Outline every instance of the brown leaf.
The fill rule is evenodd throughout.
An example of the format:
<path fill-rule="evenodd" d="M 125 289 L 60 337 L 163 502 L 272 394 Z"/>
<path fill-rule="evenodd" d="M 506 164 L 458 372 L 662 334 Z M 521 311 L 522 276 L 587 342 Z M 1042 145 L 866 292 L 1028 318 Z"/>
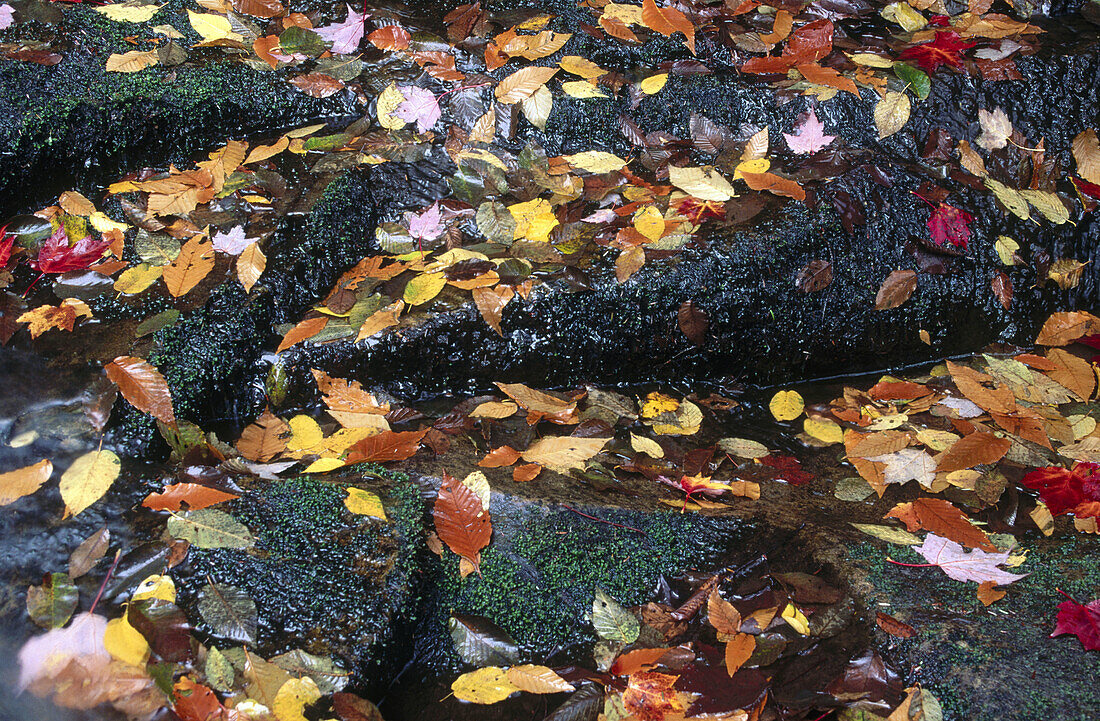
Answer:
<path fill-rule="evenodd" d="M 283 451 L 286 447 L 287 440 L 291 434 L 289 426 L 282 420 L 267 410 L 253 423 L 246 427 L 237 443 L 237 449 L 247 459 L 259 462 L 267 462 Z"/>
<path fill-rule="evenodd" d="M 752 655 L 756 647 L 756 638 L 750 634 L 740 633 L 727 642 L 725 650 L 725 663 L 728 674 L 732 677 Z"/>
<path fill-rule="evenodd" d="M 1002 305 L 1006 310 L 1010 307 L 1013 296 L 1013 284 L 1009 276 L 1002 271 L 997 271 L 993 277 L 991 283 L 991 289 Z"/>
<path fill-rule="evenodd" d="M 706 313 L 690 300 L 685 300 L 679 307 L 677 315 L 679 328 L 684 335 L 696 346 L 703 346 L 709 323 Z"/>
<path fill-rule="evenodd" d="M 183 245 L 179 254 L 171 264 L 165 267 L 162 276 L 169 293 L 174 297 L 181 297 L 190 291 L 209 274 L 214 267 L 214 250 L 210 238 L 204 235 L 193 237 Z"/>
<path fill-rule="evenodd" d="M 976 591 L 977 598 L 987 607 L 993 603 L 1003 598 L 1007 593 L 1003 590 L 998 590 L 996 582 L 991 580 L 980 583 Z"/>
<path fill-rule="evenodd" d="M 742 176 L 749 187 L 754 190 L 766 190 L 776 195 L 787 197 L 800 201 L 805 201 L 805 191 L 796 181 L 767 172 L 759 173 L 741 172 Z"/>
<path fill-rule="evenodd" d="M 615 271 L 617 280 L 620 284 L 625 282 L 638 270 L 645 264 L 645 253 L 643 248 L 639 246 L 634 246 L 620 252 L 616 262 Z"/>
<path fill-rule="evenodd" d="M 231 4 L 238 12 L 265 19 L 269 19 L 280 15 L 284 12 L 284 8 L 279 0 L 231 0 Z"/>
<path fill-rule="evenodd" d="M 543 467 L 537 463 L 531 463 L 527 464 L 521 464 L 513 468 L 513 480 L 516 482 L 528 482 L 533 480 L 540 474 Z"/>
<path fill-rule="evenodd" d="M 266 257 L 259 246 L 259 242 L 255 241 L 247 246 L 237 258 L 236 267 L 238 278 L 246 292 L 250 292 L 266 268 Z"/>
<path fill-rule="evenodd" d="M 120 356 L 105 366 L 106 375 L 118 386 L 124 398 L 137 409 L 148 414 L 169 425 L 174 426 L 176 422 L 173 409 L 171 394 L 166 381 L 159 371 L 145 360 L 129 356 Z"/>
<path fill-rule="evenodd" d="M 708 620 L 718 633 L 728 636 L 739 633 L 742 620 L 740 614 L 733 605 L 720 596 L 716 589 L 711 591 L 708 601 L 707 608 Z"/>
<path fill-rule="evenodd" d="M 326 326 L 328 322 L 328 316 L 318 316 L 320 317 L 308 318 L 301 321 L 285 334 L 275 353 L 279 353 L 302 341 L 310 338 L 321 332 Z"/>
<path fill-rule="evenodd" d="M 1064 346 L 1084 336 L 1100 333 L 1100 319 L 1090 313 L 1082 311 L 1054 312 L 1044 324 L 1036 340 L 1036 344 L 1047 346 Z"/>
<path fill-rule="evenodd" d="M 1062 349 L 1054 348 L 1047 351 L 1047 359 L 1056 367 L 1046 373 L 1051 379 L 1070 390 L 1082 400 L 1087 401 L 1091 399 L 1096 388 L 1097 378 L 1092 366 L 1089 362 Z"/>
<path fill-rule="evenodd" d="M 962 511 L 946 500 L 933 498 L 918 498 L 912 502 L 898 504 L 887 513 L 883 518 L 897 518 L 903 521 L 910 532 L 922 529 L 968 547 L 993 552 L 998 550 L 989 539 L 985 532 L 972 524 L 969 519 Z"/>
<path fill-rule="evenodd" d="M 822 290 L 830 285 L 833 279 L 832 263 L 821 260 L 814 260 L 809 263 L 801 270 L 796 278 L 796 286 L 804 293 L 816 292 Z"/>
<path fill-rule="evenodd" d="M 532 425 L 540 420 L 547 420 L 554 423 L 565 425 L 576 423 L 578 420 L 575 401 L 569 402 L 518 383 L 511 384 L 496 382 L 495 385 L 519 405 L 528 411 L 528 423 Z"/>
<path fill-rule="evenodd" d="M 912 270 L 894 270 L 883 282 L 876 296 L 875 310 L 884 310 L 896 308 L 906 302 L 915 290 L 917 286 L 917 273 Z"/>
<path fill-rule="evenodd" d="M 104 556 L 109 547 L 110 533 L 108 527 L 103 527 L 88 537 L 74 550 L 69 559 L 69 572 L 70 578 L 75 579 L 81 577 L 94 567 L 97 561 Z"/>
<path fill-rule="evenodd" d="M 514 290 L 509 286 L 498 285 L 491 288 L 474 288 L 471 292 L 474 301 L 483 318 L 498 335 L 503 336 L 500 323 L 504 307 L 508 304 L 515 294 Z"/>
<path fill-rule="evenodd" d="M 507 671 L 507 678 L 511 683 L 522 691 L 539 694 L 545 694 L 566 692 L 575 690 L 574 686 L 568 682 L 547 666 L 529 665 L 511 666 Z"/>
<path fill-rule="evenodd" d="M 876 612 L 876 623 L 882 630 L 891 635 L 896 637 L 905 639 L 910 638 L 916 635 L 916 629 L 893 617 L 881 612 Z"/>
<path fill-rule="evenodd" d="M 1004 456 L 1013 443 L 1008 438 L 998 438 L 992 433 L 979 431 L 964 437 L 951 446 L 940 458 L 937 467 L 937 473 L 948 473 L 959 470 L 967 469 L 979 464 L 989 464 L 994 463 Z"/>
<path fill-rule="evenodd" d="M 378 310 L 367 319 L 360 328 L 356 338 L 356 342 L 363 340 L 399 323 L 399 317 L 406 304 L 402 299 L 395 302 Z"/>
<path fill-rule="evenodd" d="M 402 432 L 386 431 L 362 439 L 350 447 L 346 462 L 349 464 L 361 462 L 380 462 L 404 460 L 414 455 L 417 451 L 428 429 L 417 431 L 410 431 Z"/>
<path fill-rule="evenodd" d="M 154 510 L 162 510 L 181 511 L 182 504 L 186 503 L 188 510 L 197 510 L 211 506 L 221 502 L 238 498 L 238 495 L 194 483 L 177 483 L 165 487 L 161 492 L 151 494 L 144 499 L 141 505 Z"/>
<path fill-rule="evenodd" d="M 0 506 L 8 505 L 18 499 L 35 492 L 50 478 L 53 468 L 52 463 L 48 460 L 44 459 L 35 464 L 0 474 Z"/>
<path fill-rule="evenodd" d="M 439 494 L 433 508 L 433 515 L 436 531 L 442 541 L 455 553 L 478 569 L 480 561 L 480 551 L 489 543 L 492 533 L 491 518 L 488 510 L 484 509 L 480 498 L 464 484 L 444 472 Z"/>
<path fill-rule="evenodd" d="M 490 451 L 478 464 L 480 467 L 493 468 L 512 465 L 519 459 L 521 454 L 510 446 L 504 445 Z"/>
<path fill-rule="evenodd" d="M 1073 154 L 1076 161 L 1078 174 L 1087 181 L 1094 184 L 1100 184 L 1100 141 L 1095 130 L 1090 128 L 1078 134 L 1074 139 L 1072 146 Z"/>
<path fill-rule="evenodd" d="M 331 96 L 343 89 L 345 85 L 342 81 L 325 74 L 316 72 L 292 78 L 289 82 L 301 91 L 314 98 L 323 98 Z"/>

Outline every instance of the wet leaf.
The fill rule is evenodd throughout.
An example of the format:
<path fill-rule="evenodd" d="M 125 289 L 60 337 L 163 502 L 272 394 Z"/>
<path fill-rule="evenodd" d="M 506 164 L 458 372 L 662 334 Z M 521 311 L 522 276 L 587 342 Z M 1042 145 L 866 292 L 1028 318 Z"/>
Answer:
<path fill-rule="evenodd" d="M 505 699 L 519 690 L 508 678 L 506 671 L 497 667 L 488 667 L 460 675 L 452 684 L 451 689 L 457 699 L 473 703 L 487 705 L 496 703 Z"/>
<path fill-rule="evenodd" d="M 364 515 L 387 520 L 382 500 L 376 494 L 357 488 L 352 487 L 345 489 L 348 495 L 344 500 L 345 507 L 352 513 L 359 515 Z"/>
<path fill-rule="evenodd" d="M 279 689 L 270 708 L 278 721 L 307 721 L 304 713 L 305 707 L 314 703 L 320 699 L 322 695 L 316 683 L 309 677 L 303 678 L 292 678 L 286 681 Z"/>
<path fill-rule="evenodd" d="M 558 67 L 542 67 L 532 66 L 518 70 L 507 77 L 498 84 L 495 90 L 495 94 L 498 101 L 504 104 L 514 104 L 532 96 L 538 88 L 543 86 L 557 73 Z"/>
<path fill-rule="evenodd" d="M 286 449 L 287 440 L 291 435 L 290 427 L 282 420 L 267 410 L 254 422 L 245 428 L 236 444 L 238 451 L 247 459 L 259 462 L 267 462 Z"/>
<path fill-rule="evenodd" d="M 802 397 L 797 391 L 789 390 L 786 390 L 775 393 L 769 403 L 769 409 L 773 417 L 779 421 L 788 421 L 793 420 L 802 415 L 805 405 Z"/>
<path fill-rule="evenodd" d="M 238 257 L 236 267 L 238 278 L 246 292 L 250 292 L 266 268 L 266 257 L 260 248 L 257 240 L 249 244 Z"/>
<path fill-rule="evenodd" d="M 210 627 L 213 635 L 229 640 L 249 644 L 255 644 L 258 625 L 257 607 L 246 592 L 234 586 L 216 583 L 209 583 L 199 592 L 198 609 L 202 618 Z"/>
<path fill-rule="evenodd" d="M 874 109 L 874 121 L 879 133 L 879 140 L 888 137 L 899 131 L 909 120 L 911 109 L 911 103 L 907 94 L 890 91 L 886 91 Z"/>
<path fill-rule="evenodd" d="M 1009 573 L 997 567 L 1008 562 L 1009 552 L 997 553 L 989 553 L 977 549 L 965 552 L 960 544 L 929 533 L 921 546 L 915 546 L 914 550 L 926 558 L 928 562 L 939 566 L 950 578 L 960 581 L 993 581 L 1000 585 L 1006 585 L 1027 576 Z"/>
<path fill-rule="evenodd" d="M 620 641 L 627 644 L 632 643 L 639 637 L 640 627 L 637 617 L 625 609 L 613 598 L 602 589 L 596 588 L 592 614 L 592 622 L 595 629 L 600 638 L 611 641 Z"/>
<path fill-rule="evenodd" d="M 1085 649 L 1095 651 L 1100 650 L 1100 599 L 1092 601 L 1086 605 L 1071 599 L 1067 599 L 1059 604 L 1056 627 L 1050 636 L 1054 637 L 1065 634 L 1071 634 L 1077 637 Z"/>
<path fill-rule="evenodd" d="M 121 467 L 121 459 L 111 450 L 99 450 L 87 453 L 77 458 L 62 475 L 60 485 L 61 496 L 66 505 L 65 517 L 77 515 L 101 498 L 119 476 Z"/>
<path fill-rule="evenodd" d="M 166 381 L 159 371 L 145 360 L 130 356 L 119 356 L 109 363 L 104 368 L 109 379 L 117 385 L 124 398 L 137 409 L 169 425 L 175 424 L 171 394 Z"/>
<path fill-rule="evenodd" d="M 1080 176 L 1089 183 L 1100 184 L 1100 141 L 1095 130 L 1090 128 L 1081 132 L 1074 138 L 1072 146 L 1073 155 L 1077 165 L 1077 171 Z"/>
<path fill-rule="evenodd" d="M 53 466 L 49 460 L 44 459 L 32 465 L 0 474 L 0 506 L 6 506 L 25 496 L 29 495 L 35 492 L 52 476 Z"/>
<path fill-rule="evenodd" d="M 444 473 L 439 494 L 433 508 L 433 515 L 436 531 L 440 538 L 450 549 L 477 569 L 480 561 L 480 551 L 488 544 L 492 534 L 491 518 L 489 512 L 483 509 L 480 498 L 467 487 L 456 479 Z"/>
<path fill-rule="evenodd" d="M 905 303 L 916 289 L 917 285 L 917 273 L 912 270 L 895 270 L 884 280 L 876 295 L 875 310 L 886 310 L 896 308 Z"/>
<path fill-rule="evenodd" d="M 45 575 L 41 585 L 28 587 L 26 602 L 28 614 L 35 624 L 46 629 L 62 628 L 69 620 L 76 609 L 78 601 L 78 591 L 68 575 L 63 573 L 51 573 Z"/>
<path fill-rule="evenodd" d="M 726 201 L 736 196 L 736 192 L 727 180 L 714 169 L 702 167 L 683 167 L 669 166 L 669 178 L 671 183 L 684 192 L 700 199 L 721 202 Z"/>
<path fill-rule="evenodd" d="M 678 325 L 682 333 L 696 346 L 701 346 L 705 343 L 706 333 L 709 325 L 706 313 L 691 300 L 685 300 L 680 306 L 677 313 Z"/>
<path fill-rule="evenodd" d="M 973 525 L 963 512 L 946 500 L 931 498 L 919 498 L 911 502 L 897 504 L 883 518 L 897 518 L 905 523 L 909 532 L 922 529 L 972 548 L 980 548 L 986 551 L 997 552 L 997 547 L 992 544 L 985 532 Z"/>
<path fill-rule="evenodd" d="M 893 617 L 881 612 L 876 612 L 876 623 L 882 630 L 891 635 L 903 639 L 910 638 L 916 635 L 916 630 L 912 627 Z"/>
<path fill-rule="evenodd" d="M 248 548 L 254 544 L 254 539 L 246 527 L 225 512 L 214 509 L 204 509 L 183 514 L 174 514 L 168 519 L 167 526 L 168 533 L 173 537 L 189 541 L 192 545 L 202 548 Z"/>
<path fill-rule="evenodd" d="M 611 438 L 582 438 L 561 436 L 542 438 L 522 453 L 522 458 L 530 463 L 537 463 L 559 473 L 566 474 L 573 468 L 583 468 L 588 460 L 599 453 Z"/>
<path fill-rule="evenodd" d="M 548 667 L 536 665 L 519 665 L 507 669 L 506 675 L 508 680 L 521 691 L 538 694 L 548 694 L 574 691 L 575 687 L 566 681 Z"/>
<path fill-rule="evenodd" d="M 79 578 L 92 569 L 105 554 L 109 547 L 110 533 L 108 527 L 104 527 L 89 536 L 74 550 L 69 559 L 69 576 L 73 579 Z"/>
<path fill-rule="evenodd" d="M 214 252 L 211 240 L 205 236 L 196 236 L 183 245 L 179 254 L 163 271 L 162 277 L 169 292 L 174 298 L 185 295 L 197 286 L 214 268 Z"/>
<path fill-rule="evenodd" d="M 362 462 L 382 462 L 404 460 L 414 456 L 429 429 L 418 431 L 397 432 L 385 431 L 362 439 L 350 447 L 346 460 L 347 464 Z"/>

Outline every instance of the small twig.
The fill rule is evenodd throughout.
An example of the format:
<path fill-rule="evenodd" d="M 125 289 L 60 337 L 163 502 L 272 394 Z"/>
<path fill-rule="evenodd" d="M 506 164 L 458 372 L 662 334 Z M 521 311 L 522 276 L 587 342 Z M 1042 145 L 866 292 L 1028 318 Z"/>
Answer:
<path fill-rule="evenodd" d="M 885 560 L 890 563 L 901 566 L 915 568 L 929 567 L 933 567 L 938 564 L 927 563 L 921 564 L 913 564 L 898 562 L 888 557 Z"/>
<path fill-rule="evenodd" d="M 116 551 L 115 558 L 103 581 L 95 598 L 89 610 L 89 613 L 93 613 L 105 590 L 106 586 L 116 569 L 121 557 L 122 550 L 121 548 Z"/>
<path fill-rule="evenodd" d="M 582 512 L 566 504 L 559 504 L 564 508 L 583 517 L 608 525 L 636 532 L 644 535 L 648 535 L 643 531 L 633 527 L 605 520 Z"/>

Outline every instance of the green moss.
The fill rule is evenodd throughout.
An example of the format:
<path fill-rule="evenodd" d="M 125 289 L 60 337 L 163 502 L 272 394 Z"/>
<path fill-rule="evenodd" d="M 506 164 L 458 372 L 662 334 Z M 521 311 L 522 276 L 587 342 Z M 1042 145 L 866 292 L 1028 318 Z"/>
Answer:
<path fill-rule="evenodd" d="M 649 601 L 659 575 L 674 575 L 691 566 L 705 565 L 735 540 L 732 522 L 670 512 L 645 514 L 625 512 L 601 512 L 597 514 L 611 522 L 644 527 L 645 535 L 592 521 L 564 510 L 525 507 L 494 512 L 494 542 L 482 553 L 481 572 L 461 580 L 456 556 L 445 553 L 440 588 L 440 606 L 437 621 L 441 626 L 452 611 L 483 616 L 498 624 L 535 655 L 544 654 L 557 645 L 569 645 L 595 638 L 583 618 L 590 609 L 595 588 L 602 587 L 627 606 Z"/>

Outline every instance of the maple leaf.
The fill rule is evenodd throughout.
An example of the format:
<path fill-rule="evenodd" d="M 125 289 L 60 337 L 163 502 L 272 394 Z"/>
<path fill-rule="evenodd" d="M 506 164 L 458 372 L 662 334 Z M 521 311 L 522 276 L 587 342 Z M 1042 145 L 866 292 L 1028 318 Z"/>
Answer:
<path fill-rule="evenodd" d="M 1010 552 L 990 553 L 976 549 L 966 553 L 960 544 L 930 533 L 925 539 L 922 545 L 913 547 L 914 551 L 918 552 L 932 564 L 940 567 L 950 578 L 960 581 L 974 581 L 979 582 L 992 581 L 1000 585 L 1006 585 L 1024 577 L 1028 574 L 1013 574 L 996 567 L 1007 562 Z"/>
<path fill-rule="evenodd" d="M 955 31 L 937 31 L 934 41 L 913 46 L 903 51 L 898 58 L 902 60 L 911 60 L 930 74 L 934 72 L 943 65 L 962 69 L 962 64 L 960 54 L 963 50 L 973 47 L 976 43 L 963 41 Z"/>
<path fill-rule="evenodd" d="M 0 5 L 0 30 L 6 29 L 11 26 L 13 22 L 14 8 L 8 4 Z"/>
<path fill-rule="evenodd" d="M 700 475 L 694 476 L 689 476 L 683 475 L 677 484 L 670 484 L 686 493 L 687 499 L 696 493 L 702 493 L 706 495 L 716 495 L 729 490 L 729 486 L 719 482 L 712 481 L 709 477 Z"/>
<path fill-rule="evenodd" d="M 94 241 L 89 234 L 70 247 L 68 238 L 63 227 L 59 227 L 43 244 L 36 259 L 31 262 L 31 266 L 43 274 L 59 274 L 75 270 L 85 269 L 101 257 L 111 244 L 104 241 Z"/>
<path fill-rule="evenodd" d="M 0 268 L 4 268 L 10 258 L 16 236 L 6 233 L 6 226 L 0 230 L 3 235 L 0 239 Z"/>
<path fill-rule="evenodd" d="M 1100 650 L 1100 599 L 1095 600 L 1086 605 L 1077 602 L 1063 592 L 1067 599 L 1058 606 L 1059 611 L 1056 626 L 1050 637 L 1068 634 L 1076 635 L 1086 650 Z"/>
<path fill-rule="evenodd" d="M 1100 517 L 1100 464 L 1087 462 L 1077 463 L 1072 470 L 1059 467 L 1048 467 L 1034 470 L 1026 475 L 1021 482 L 1026 488 L 1039 491 L 1040 497 L 1053 515 L 1072 513 L 1079 517 Z"/>
<path fill-rule="evenodd" d="M 434 241 L 444 234 L 445 228 L 441 223 L 441 216 L 439 204 L 438 201 L 421 213 L 405 212 L 405 219 L 408 225 L 410 235 L 417 240 Z"/>
<path fill-rule="evenodd" d="M 346 20 L 341 23 L 335 23 L 312 30 L 323 39 L 332 42 L 331 52 L 335 54 L 350 54 L 356 51 L 364 35 L 365 21 L 370 15 L 366 13 L 358 14 L 348 5 L 348 12 Z"/>
<path fill-rule="evenodd" d="M 238 256 L 250 245 L 255 241 L 255 238 L 247 238 L 243 226 L 236 226 L 226 232 L 217 231 L 212 238 L 214 250 L 232 256 Z"/>
<path fill-rule="evenodd" d="M 783 135 L 792 151 L 801 154 L 810 154 L 818 151 L 828 146 L 837 137 L 823 134 L 824 124 L 817 118 L 815 109 L 811 108 L 800 123 L 795 128 L 796 133 Z"/>
<path fill-rule="evenodd" d="M 941 203 L 934 209 L 927 223 L 933 242 L 942 247 L 947 242 L 956 247 L 966 249 L 971 232 L 969 226 L 974 219 L 972 215 L 953 206 Z"/>
<path fill-rule="evenodd" d="M 416 122 L 418 131 L 424 133 L 434 126 L 441 116 L 441 111 L 435 96 L 430 90 L 416 86 L 405 86 L 398 89 L 405 99 L 391 115 L 407 122 Z"/>

